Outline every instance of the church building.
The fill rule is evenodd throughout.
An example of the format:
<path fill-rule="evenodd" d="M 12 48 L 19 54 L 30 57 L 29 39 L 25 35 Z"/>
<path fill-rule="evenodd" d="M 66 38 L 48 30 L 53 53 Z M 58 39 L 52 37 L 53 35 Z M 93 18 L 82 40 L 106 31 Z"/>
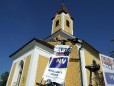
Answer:
<path fill-rule="evenodd" d="M 42 84 L 46 82 L 44 81 L 42 81 L 42 75 L 43 77 L 44 72 L 50 57 L 51 57 L 53 53 L 54 45 L 61 45 L 61 41 L 63 41 L 64 40 L 66 45 L 70 45 L 72 46 L 72 50 L 71 50 L 69 62 L 65 79 L 64 86 L 89 86 L 90 82 L 93 86 L 100 83 L 97 77 L 99 77 L 93 73 L 90 76 L 90 71 L 85 67 L 89 65 L 93 65 L 93 61 L 100 65 L 101 65 L 99 55 L 99 51 L 98 51 L 85 41 L 81 39 L 80 39 L 73 35 L 73 18 L 64 4 L 62 3 L 60 8 L 56 12 L 55 16 L 52 19 L 52 29 L 50 29 L 51 34 L 47 37 L 44 38 L 46 39 L 41 40 L 37 38 L 34 38 L 20 48 L 12 54 L 10 56 L 13 61 L 9 76 L 6 86 L 38 86 L 37 83 L 41 83 L 41 80 L 42 82 Z M 102 72 L 101 66 L 100 69 L 98 72 L 98 73 Z M 76 43 L 72 43 L 73 38 L 75 42 Z M 92 75 L 92 80 L 90 80 L 90 78 Z M 76 40 L 78 41 L 75 41 Z"/>

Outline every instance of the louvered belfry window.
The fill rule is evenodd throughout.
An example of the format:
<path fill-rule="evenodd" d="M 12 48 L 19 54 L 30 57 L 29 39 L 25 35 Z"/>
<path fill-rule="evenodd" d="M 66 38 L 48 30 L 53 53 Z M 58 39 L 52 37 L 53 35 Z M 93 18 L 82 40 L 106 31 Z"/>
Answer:
<path fill-rule="evenodd" d="M 59 24 L 59 20 L 57 20 L 56 23 L 55 27 L 57 27 Z"/>
<path fill-rule="evenodd" d="M 69 22 L 70 21 L 66 20 L 66 26 L 68 26 L 69 28 L 70 24 L 69 26 Z"/>

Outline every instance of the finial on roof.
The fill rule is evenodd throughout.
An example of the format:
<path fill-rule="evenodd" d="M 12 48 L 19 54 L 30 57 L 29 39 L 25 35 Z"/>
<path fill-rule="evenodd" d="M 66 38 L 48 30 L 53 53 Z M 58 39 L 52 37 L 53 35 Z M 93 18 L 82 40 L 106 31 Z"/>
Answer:
<path fill-rule="evenodd" d="M 70 16 L 72 20 L 74 20 L 67 9 L 64 3 L 64 1 L 64 0 L 62 0 L 63 2 L 61 3 L 61 7 L 59 9 L 56 13 L 57 14 L 61 14 L 62 12 L 66 14 L 70 14 L 68 15 Z M 53 20 L 55 17 L 52 18 L 52 19 Z"/>
<path fill-rule="evenodd" d="M 69 13 L 64 3 L 62 3 L 61 2 L 61 6 L 60 9 L 56 12 L 59 14 L 63 12 L 66 14 Z M 62 1 L 64 2 L 64 0 Z"/>

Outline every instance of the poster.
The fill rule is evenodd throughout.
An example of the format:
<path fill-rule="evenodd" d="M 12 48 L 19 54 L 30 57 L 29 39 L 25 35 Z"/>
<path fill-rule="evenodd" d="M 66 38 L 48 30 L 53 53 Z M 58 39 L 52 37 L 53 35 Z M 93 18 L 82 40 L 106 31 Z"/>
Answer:
<path fill-rule="evenodd" d="M 105 84 L 105 86 L 114 86 L 114 58 L 112 58 L 108 56 L 101 54 L 100 53 L 100 58 L 102 65 L 103 73 Z"/>
<path fill-rule="evenodd" d="M 69 54 L 71 51 L 71 47 L 68 45 L 55 45 L 53 52 L 52 58 L 51 56 L 48 63 L 48 64 L 46 68 L 43 76 L 44 80 L 48 80 L 49 79 L 53 82 L 60 83 L 58 84 L 63 84 L 64 82 L 64 81 L 66 74 L 67 69 L 69 60 Z"/>

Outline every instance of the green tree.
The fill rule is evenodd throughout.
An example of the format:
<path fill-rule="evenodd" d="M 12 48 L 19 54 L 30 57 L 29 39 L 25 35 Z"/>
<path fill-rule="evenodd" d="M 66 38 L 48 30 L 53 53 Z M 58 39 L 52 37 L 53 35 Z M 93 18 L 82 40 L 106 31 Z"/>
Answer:
<path fill-rule="evenodd" d="M 6 86 L 7 81 L 9 74 L 9 72 L 4 72 L 6 73 L 2 73 L 1 77 L 0 86 Z"/>
<path fill-rule="evenodd" d="M 110 53 L 112 58 L 113 57 L 114 59 L 114 50 L 113 49 Z M 114 42 L 114 40 L 111 40 L 111 42 Z"/>
<path fill-rule="evenodd" d="M 103 74 L 101 71 L 99 71 L 97 77 L 95 76 L 93 79 L 95 80 L 95 84 L 92 86 L 105 86 L 105 84 Z"/>
<path fill-rule="evenodd" d="M 2 86 L 2 81 L 0 81 L 0 86 Z"/>

